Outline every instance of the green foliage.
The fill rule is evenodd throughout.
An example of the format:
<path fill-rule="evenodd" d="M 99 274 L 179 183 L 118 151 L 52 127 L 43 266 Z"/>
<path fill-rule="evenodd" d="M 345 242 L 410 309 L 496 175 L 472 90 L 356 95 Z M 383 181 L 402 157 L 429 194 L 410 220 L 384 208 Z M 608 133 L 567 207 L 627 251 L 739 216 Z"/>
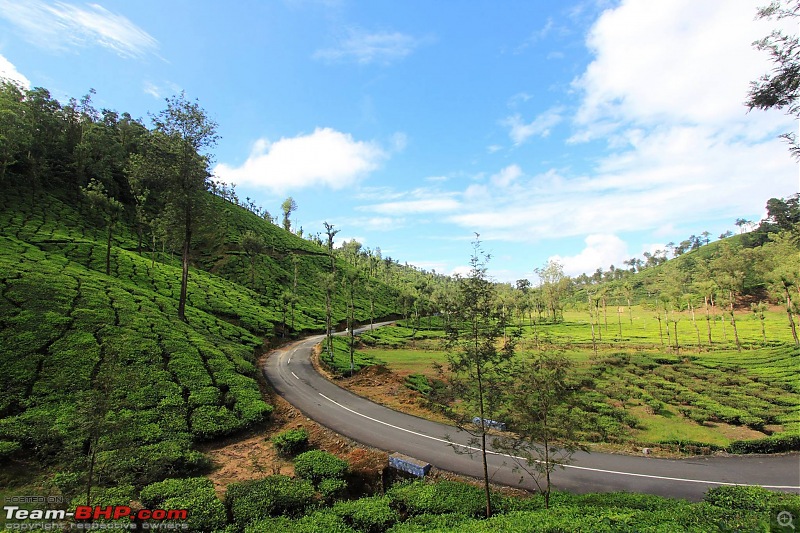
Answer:
<path fill-rule="evenodd" d="M 719 486 L 708 490 L 702 500 L 718 507 L 735 510 L 768 511 L 770 508 L 779 498 L 778 494 L 759 487 L 749 486 Z"/>
<path fill-rule="evenodd" d="M 334 513 L 328 510 L 321 510 L 297 519 L 291 519 L 283 517 L 270 518 L 256 521 L 251 524 L 244 529 L 244 533 L 260 533 L 271 532 L 294 533 L 357 533 L 357 531 L 351 527 L 340 517 Z"/>
<path fill-rule="evenodd" d="M 424 395 L 429 394 L 433 389 L 428 379 L 428 377 L 422 374 L 412 374 L 407 376 L 404 381 L 404 385 L 410 389 L 419 392 Z"/>
<path fill-rule="evenodd" d="M 800 435 L 796 434 L 785 434 L 748 441 L 734 441 L 729 445 L 728 450 L 732 453 L 740 454 L 757 453 L 769 454 L 770 453 L 780 453 L 800 450 Z"/>
<path fill-rule="evenodd" d="M 449 481 L 442 481 L 434 483 L 428 483 L 424 481 L 412 481 L 393 485 L 386 494 L 395 508 L 410 515 L 457 513 L 465 516 L 474 517 L 485 516 L 486 503 L 483 489 L 464 483 Z M 501 503 L 502 497 L 492 493 L 493 507 L 497 507 Z"/>
<path fill-rule="evenodd" d="M 188 513 L 188 526 L 193 531 L 213 531 L 223 528 L 227 522 L 226 510 L 223 504 L 216 496 L 213 484 L 208 478 L 199 478 L 171 479 L 145 486 L 140 493 L 140 499 L 145 508 L 156 509 L 186 509 Z"/>
<path fill-rule="evenodd" d="M 332 508 L 332 512 L 341 518 L 355 529 L 363 533 L 383 533 L 400 519 L 400 515 L 390 505 L 392 500 L 385 496 L 374 496 L 351 501 L 339 501 Z"/>
<path fill-rule="evenodd" d="M 290 429 L 273 436 L 271 440 L 277 451 L 284 456 L 291 456 L 301 452 L 308 446 L 308 432 L 304 427 L 297 429 Z"/>
<path fill-rule="evenodd" d="M 256 520 L 272 516 L 285 515 L 295 517 L 301 516 L 313 501 L 314 495 L 314 489 L 311 483 L 306 480 L 292 479 L 286 476 L 274 475 L 259 480 L 255 480 L 232 484 L 228 486 L 225 498 L 225 504 L 235 524 L 241 528 Z"/>
<path fill-rule="evenodd" d="M 162 505 L 166 499 L 182 495 L 211 490 L 213 491 L 213 484 L 208 478 L 202 477 L 197 477 L 193 478 L 173 478 L 151 484 L 143 487 L 140 493 L 140 500 L 146 508 L 163 508 Z"/>
<path fill-rule="evenodd" d="M 464 523 L 469 523 L 473 520 L 464 515 L 455 513 L 447 513 L 443 514 L 424 514 L 411 516 L 406 520 L 393 526 L 389 531 L 392 533 L 413 533 L 433 531 L 458 531 L 459 526 Z"/>
<path fill-rule="evenodd" d="M 343 479 L 331 478 L 322 479 L 318 484 L 317 488 L 324 502 L 331 502 L 345 494 L 348 488 L 347 481 Z"/>
<path fill-rule="evenodd" d="M 13 441 L 0 441 L 0 458 L 5 458 L 10 456 L 14 454 L 19 451 L 21 447 L 20 443 Z"/>
<path fill-rule="evenodd" d="M 297 456 L 294 461 L 295 471 L 297 475 L 312 482 L 316 487 L 322 480 L 329 479 L 343 479 L 349 470 L 349 464 L 345 461 L 328 452 L 321 450 L 310 450 Z"/>

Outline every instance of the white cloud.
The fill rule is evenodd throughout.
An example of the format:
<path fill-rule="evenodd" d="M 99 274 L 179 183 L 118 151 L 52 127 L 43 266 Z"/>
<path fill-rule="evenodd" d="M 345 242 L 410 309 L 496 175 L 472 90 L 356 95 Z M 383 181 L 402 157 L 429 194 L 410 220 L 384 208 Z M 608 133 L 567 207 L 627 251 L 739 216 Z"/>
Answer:
<path fill-rule="evenodd" d="M 487 240 L 529 241 L 591 234 L 648 231 L 655 232 L 679 222 L 682 227 L 695 221 L 730 219 L 762 210 L 768 197 L 789 195 L 797 190 L 797 169 L 776 134 L 796 127 L 792 120 L 779 113 L 747 113 L 743 104 L 750 81 L 771 68 L 767 57 L 752 50 L 750 43 L 771 30 L 753 19 L 759 1 L 653 2 L 645 0 L 627 0 L 602 15 L 590 32 L 589 43 L 595 59 L 576 83 L 581 101 L 575 124 L 582 129 L 571 141 L 586 140 L 602 135 L 607 141 L 607 150 L 585 174 L 578 175 L 559 168 L 527 179 L 523 175 L 514 180 L 513 195 L 478 184 L 464 189 L 464 208 L 447 220 L 468 229 L 478 228 Z M 514 141 L 519 142 L 541 129 L 517 119 L 508 121 Z"/>
<path fill-rule="evenodd" d="M 391 141 L 393 152 L 400 152 L 404 151 L 408 144 L 408 138 L 406 134 L 402 132 L 397 132 L 392 135 Z"/>
<path fill-rule="evenodd" d="M 491 177 L 490 181 L 493 186 L 502 188 L 506 188 L 513 184 L 522 174 L 521 168 L 515 163 L 504 168 L 499 172 Z"/>
<path fill-rule="evenodd" d="M 400 229 L 405 227 L 406 219 L 402 217 L 380 216 L 372 217 L 355 217 L 342 219 L 340 222 L 343 227 L 356 227 L 363 230 L 374 231 L 390 231 Z"/>
<path fill-rule="evenodd" d="M 61 51 L 71 48 L 92 45 L 98 45 L 109 49 L 123 57 L 129 58 L 142 57 L 158 50 L 158 41 L 124 16 L 112 13 L 98 4 L 88 4 L 82 7 L 64 2 L 56 2 L 48 4 L 40 0 L 27 0 L 23 2 L 15 2 L 11 0 L 0 0 L 0 15 L 21 29 L 27 40 L 41 47 Z"/>
<path fill-rule="evenodd" d="M 549 135 L 552 128 L 560 123 L 563 119 L 562 114 L 564 110 L 560 107 L 556 107 L 550 109 L 539 115 L 530 123 L 524 123 L 520 114 L 515 114 L 504 119 L 501 124 L 509 128 L 509 136 L 516 146 L 523 143 L 529 138 L 533 136 L 538 136 L 545 137 Z"/>
<path fill-rule="evenodd" d="M 450 271 L 449 275 L 453 276 L 458 275 L 462 277 L 468 277 L 473 269 L 469 266 L 465 266 L 464 265 L 455 267 Z"/>
<path fill-rule="evenodd" d="M 615 9 L 605 11 L 590 31 L 586 43 L 596 57 L 573 85 L 585 96 L 576 118 L 579 124 L 593 126 L 596 121 L 629 121 L 641 124 L 658 124 L 665 120 L 698 124 L 712 122 L 718 124 L 741 121 L 746 111 L 743 104 L 750 82 L 767 71 L 765 54 L 754 49 L 751 43 L 769 33 L 776 23 L 754 20 L 757 7 L 764 3 L 759 0 L 709 0 L 699 3 L 693 0 L 676 0 L 668 2 L 654 2 L 647 0 L 625 0 Z"/>
<path fill-rule="evenodd" d="M 273 143 L 265 139 L 257 141 L 248 159 L 238 168 L 221 163 L 214 168 L 215 175 L 226 182 L 269 189 L 276 193 L 315 186 L 339 189 L 353 184 L 368 173 L 377 169 L 387 155 L 376 143 L 353 140 L 351 135 L 328 128 L 317 128 L 313 133 L 290 138 L 283 138 Z"/>
<path fill-rule="evenodd" d="M 161 99 L 167 95 L 172 94 L 177 94 L 181 92 L 181 88 L 177 84 L 170 82 L 166 82 L 160 85 L 154 83 L 150 81 L 144 81 L 143 86 L 143 91 L 147 94 L 154 97 L 154 98 Z"/>
<path fill-rule="evenodd" d="M 0 78 L 4 78 L 16 82 L 24 88 L 30 88 L 30 82 L 27 77 L 26 77 L 17 70 L 16 66 L 6 59 L 4 56 L 0 55 Z"/>
<path fill-rule="evenodd" d="M 591 234 L 585 238 L 585 248 L 576 255 L 563 257 L 558 255 L 551 256 L 549 260 L 560 262 L 564 269 L 565 275 L 576 276 L 582 273 L 591 274 L 598 268 L 608 269 L 609 265 L 622 266 L 622 261 L 630 258 L 626 243 L 614 234 Z"/>
<path fill-rule="evenodd" d="M 433 213 L 440 213 L 453 211 L 459 208 L 461 204 L 454 198 L 445 196 L 445 197 L 387 202 L 366 206 L 362 206 L 356 209 L 366 211 L 370 211 L 388 215 L 403 215 Z"/>
<path fill-rule="evenodd" d="M 317 50 L 313 55 L 314 58 L 330 62 L 351 61 L 364 65 L 374 63 L 389 64 L 402 59 L 409 55 L 422 44 L 424 40 L 396 31 L 382 31 L 371 33 L 359 28 L 352 27 L 347 30 L 347 35 L 338 42 L 336 46 Z"/>

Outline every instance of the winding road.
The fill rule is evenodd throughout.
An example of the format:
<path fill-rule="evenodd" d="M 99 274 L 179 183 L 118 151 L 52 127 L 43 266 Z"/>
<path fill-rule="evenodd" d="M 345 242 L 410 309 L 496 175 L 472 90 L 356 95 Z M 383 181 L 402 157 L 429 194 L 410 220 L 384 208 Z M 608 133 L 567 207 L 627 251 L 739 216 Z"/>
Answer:
<path fill-rule="evenodd" d="M 263 372 L 278 394 L 310 418 L 342 435 L 369 446 L 392 452 L 399 452 L 430 463 L 437 468 L 479 478 L 483 477 L 480 454 L 456 454 L 451 443 L 460 443 L 465 451 L 470 436 L 454 427 L 433 422 L 392 410 L 355 395 L 333 384 L 318 373 L 311 363 L 311 351 L 325 336 L 319 335 L 289 345 L 270 354 L 263 366 Z M 590 492 L 625 491 L 648 493 L 699 501 L 709 488 L 721 485 L 758 485 L 774 490 L 800 493 L 800 456 L 796 454 L 731 456 L 704 456 L 672 460 L 651 457 L 579 452 L 573 456 L 573 461 L 563 469 L 558 469 L 551 475 L 555 488 L 581 493 Z M 535 483 L 527 477 L 520 483 L 521 473 L 512 471 L 515 462 L 508 456 L 493 451 L 488 457 L 490 478 L 495 483 L 535 490 Z"/>

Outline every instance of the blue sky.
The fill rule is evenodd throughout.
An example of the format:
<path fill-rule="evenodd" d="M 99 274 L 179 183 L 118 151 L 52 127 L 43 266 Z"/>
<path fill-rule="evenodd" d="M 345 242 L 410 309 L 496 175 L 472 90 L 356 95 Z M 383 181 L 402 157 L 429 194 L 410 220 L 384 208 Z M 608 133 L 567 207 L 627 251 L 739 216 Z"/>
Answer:
<path fill-rule="evenodd" d="M 340 229 L 339 239 L 353 238 L 398 260 L 445 273 L 464 270 L 476 231 L 492 255 L 489 272 L 501 282 L 534 277 L 533 269 L 557 258 L 572 275 L 596 270 L 708 230 L 714 236 L 734 227 L 735 218 L 761 219 L 767 198 L 798 193 L 798 167 L 777 135 L 798 125 L 780 112 L 748 112 L 743 105 L 749 82 L 771 69 L 769 59 L 750 45 L 780 23 L 755 20 L 756 8 L 767 0 L 481 1 L 405 1 L 291 0 L 216 2 L 200 0 L 100 0 L 94 3 L 42 0 L 0 0 L 0 74 L 30 86 L 44 86 L 63 101 L 96 88 L 95 104 L 144 118 L 164 108 L 164 98 L 182 91 L 199 102 L 219 125 L 220 141 L 215 150 L 215 174 L 276 215 L 284 198 L 291 195 L 299 206 L 293 221 L 307 233 L 322 232 L 324 220 Z"/>

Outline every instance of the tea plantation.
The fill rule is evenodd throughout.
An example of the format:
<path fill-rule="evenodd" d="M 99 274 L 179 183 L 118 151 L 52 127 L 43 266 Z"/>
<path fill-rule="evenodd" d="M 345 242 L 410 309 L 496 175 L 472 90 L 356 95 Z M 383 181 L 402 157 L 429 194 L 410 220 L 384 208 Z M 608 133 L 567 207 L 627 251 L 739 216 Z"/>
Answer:
<path fill-rule="evenodd" d="M 317 282 L 329 260 L 321 247 L 286 232 L 231 203 L 209 195 L 219 223 L 198 236 L 196 255 L 199 259 L 189 275 L 186 321 L 178 320 L 176 310 L 181 274 L 179 261 L 165 251 L 142 251 L 132 228 L 119 223 L 112 239 L 109 276 L 105 274 L 106 231 L 93 225 L 83 198 L 55 192 L 11 187 L 0 198 L 0 457 L 18 462 L 32 462 L 59 471 L 56 480 L 65 493 L 74 493 L 90 469 L 94 478 L 111 486 L 128 483 L 138 487 L 169 477 L 202 473 L 208 466 L 205 457 L 194 449 L 197 443 L 230 435 L 263 424 L 273 409 L 263 399 L 257 380 L 256 358 L 267 345 L 304 332 L 324 329 L 324 295 Z M 254 228 L 267 236 L 273 247 L 253 265 L 232 239 L 246 228 Z M 276 296 L 291 282 L 295 263 L 299 270 L 294 311 L 276 304 Z M 372 312 L 387 315 L 392 312 L 392 290 L 378 286 Z M 335 323 L 345 318 L 342 296 L 333 305 Z M 358 298 L 357 317 L 368 321 L 366 301 Z"/>

